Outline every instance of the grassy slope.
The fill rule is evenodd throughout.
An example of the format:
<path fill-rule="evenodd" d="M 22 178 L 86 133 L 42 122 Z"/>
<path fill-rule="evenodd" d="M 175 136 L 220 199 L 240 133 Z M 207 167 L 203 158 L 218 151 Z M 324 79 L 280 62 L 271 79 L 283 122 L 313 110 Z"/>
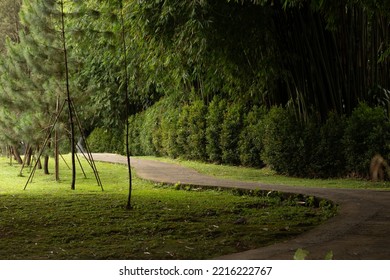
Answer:
<path fill-rule="evenodd" d="M 79 171 L 75 192 L 70 190 L 70 171 L 63 166 L 61 172 L 62 183 L 55 182 L 52 175 L 46 176 L 38 170 L 32 183 L 23 191 L 27 177 L 18 177 L 20 166 L 10 166 L 5 158 L 0 158 L 0 259 L 205 259 L 228 253 L 264 246 L 293 236 L 309 229 L 335 213 L 326 207 L 318 208 L 298 206 L 300 198 L 282 201 L 279 197 L 268 198 L 260 197 L 238 196 L 226 191 L 208 190 L 183 191 L 170 187 L 157 186 L 138 179 L 134 179 L 134 189 L 133 202 L 135 209 L 129 212 L 124 209 L 127 194 L 126 167 L 119 165 L 97 163 L 98 169 L 105 189 L 104 193 L 98 187 L 91 171 L 84 165 L 89 179 L 84 179 Z M 243 217 L 247 223 L 239 224 L 234 222 Z M 29 175 L 26 169 L 25 176 Z"/>

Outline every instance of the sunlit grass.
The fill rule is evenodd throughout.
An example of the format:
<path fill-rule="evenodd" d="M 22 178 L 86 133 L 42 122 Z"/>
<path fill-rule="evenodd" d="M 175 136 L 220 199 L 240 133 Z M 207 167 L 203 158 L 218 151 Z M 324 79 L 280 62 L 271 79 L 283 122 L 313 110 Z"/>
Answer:
<path fill-rule="evenodd" d="M 5 158 L 0 158 L 0 259 L 207 259 L 221 255 L 260 247 L 287 239 L 310 229 L 322 222 L 335 213 L 335 209 L 326 203 L 319 207 L 304 207 L 301 202 L 308 198 L 300 196 L 285 198 L 277 195 L 273 197 L 251 196 L 244 194 L 237 195 L 230 191 L 191 189 L 190 191 L 178 190 L 174 187 L 156 185 L 134 178 L 133 211 L 125 210 L 127 194 L 127 174 L 125 166 L 105 163 L 96 163 L 104 188 L 104 193 L 98 186 L 91 170 L 83 160 L 83 165 L 88 178 L 84 178 L 79 167 L 75 191 L 70 190 L 70 172 L 62 162 L 61 167 L 61 182 L 56 182 L 53 175 L 43 175 L 41 170 L 37 171 L 32 182 L 23 190 L 30 170 L 25 169 L 23 178 L 19 176 L 20 165 L 10 166 Z"/>
<path fill-rule="evenodd" d="M 228 179 L 259 182 L 265 184 L 280 185 L 297 186 L 310 187 L 333 188 L 380 189 L 390 189 L 390 182 L 374 182 L 366 180 L 354 178 L 318 179 L 309 179 L 290 177 L 276 174 L 275 172 L 268 168 L 252 168 L 237 166 L 231 166 L 214 164 L 177 159 L 173 159 L 158 157 L 139 157 L 141 158 L 150 159 L 179 164 L 196 170 L 201 173 L 223 178 Z"/>

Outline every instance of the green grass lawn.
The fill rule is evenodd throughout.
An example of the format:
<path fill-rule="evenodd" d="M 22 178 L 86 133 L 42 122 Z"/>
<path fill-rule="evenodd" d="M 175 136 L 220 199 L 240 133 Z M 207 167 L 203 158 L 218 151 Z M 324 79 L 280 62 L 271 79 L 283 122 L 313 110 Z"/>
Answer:
<path fill-rule="evenodd" d="M 104 186 L 104 192 L 97 186 L 92 170 L 84 163 L 88 178 L 84 179 L 79 170 L 75 191 L 70 190 L 70 171 L 61 163 L 61 182 L 55 182 L 52 175 L 43 175 L 41 170 L 37 171 L 32 183 L 23 191 L 29 173 L 26 168 L 23 177 L 18 176 L 20 165 L 10 166 L 6 158 L 0 158 L 0 259 L 207 259 L 234 252 L 260 247 L 293 237 L 316 226 L 335 214 L 335 208 L 324 202 L 320 207 L 303 206 L 301 201 L 313 199 L 297 196 L 288 198 L 280 196 L 266 197 L 260 195 L 256 196 L 230 191 L 193 189 L 189 190 L 178 190 L 174 187 L 157 185 L 135 178 L 133 197 L 134 210 L 125 210 L 127 195 L 127 173 L 126 166 L 103 163 L 96 163 Z"/>
<path fill-rule="evenodd" d="M 268 168 L 261 169 L 236 166 L 219 165 L 178 159 L 173 159 L 158 157 L 139 157 L 141 158 L 150 159 L 179 164 L 196 170 L 201 173 L 223 178 L 236 180 L 260 182 L 266 184 L 295 186 L 333 188 L 354 188 L 377 189 L 390 189 L 390 182 L 373 182 L 366 180 L 354 178 L 328 179 L 307 179 L 290 177 L 276 174 L 275 172 Z"/>

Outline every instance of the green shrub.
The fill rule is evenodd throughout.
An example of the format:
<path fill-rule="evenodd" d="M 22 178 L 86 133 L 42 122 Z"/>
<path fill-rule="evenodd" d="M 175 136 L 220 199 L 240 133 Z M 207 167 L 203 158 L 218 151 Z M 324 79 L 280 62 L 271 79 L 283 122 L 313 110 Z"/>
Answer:
<path fill-rule="evenodd" d="M 255 106 L 244 118 L 244 126 L 238 143 L 240 160 L 241 164 L 245 166 L 254 166 L 260 167 L 264 165 L 263 161 L 261 159 L 261 153 L 263 149 L 264 121 L 266 113 L 266 109 L 264 107 L 260 107 Z"/>
<path fill-rule="evenodd" d="M 278 107 L 271 109 L 266 118 L 264 134 L 264 146 L 262 155 L 265 162 L 279 173 L 294 176 L 316 178 L 327 178 L 345 175 L 345 148 L 343 140 L 345 125 L 345 121 L 344 117 L 340 117 L 335 114 L 331 113 L 325 123 L 321 124 L 315 117 L 310 118 L 304 123 L 300 123 L 288 109 Z"/>
<path fill-rule="evenodd" d="M 300 169 L 295 171 L 294 176 L 307 177 L 313 178 L 318 176 L 317 163 L 316 165 L 317 160 L 322 160 L 321 156 L 317 156 L 318 148 L 321 141 L 320 128 L 320 123 L 316 116 L 311 116 L 306 119 L 305 123 L 296 122 L 298 126 L 300 131 L 296 136 L 300 141 L 300 146 L 301 150 L 299 155 L 297 154 L 295 155 L 299 157 L 296 160 L 294 157 L 294 161 L 300 161 L 301 163 L 299 167 Z"/>
<path fill-rule="evenodd" d="M 140 143 L 140 132 L 141 126 L 140 128 L 141 123 L 140 121 L 141 119 L 138 114 L 137 115 L 133 115 L 129 117 L 128 122 L 129 120 L 129 138 L 128 136 L 130 154 L 134 156 L 135 155 L 143 155 Z"/>
<path fill-rule="evenodd" d="M 354 110 L 351 116 L 347 121 L 345 132 L 343 140 L 347 168 L 348 172 L 359 176 L 368 177 L 369 173 L 370 160 L 377 154 L 381 154 L 385 158 L 389 156 L 390 149 L 389 145 L 390 133 L 390 124 L 388 119 L 385 114 L 383 109 L 378 107 L 374 108 L 370 108 L 367 104 L 362 103 Z"/>
<path fill-rule="evenodd" d="M 240 164 L 250 166 L 261 166 L 265 163 L 279 173 L 292 176 L 325 178 L 342 176 L 347 173 L 368 177 L 370 161 L 375 154 L 379 154 L 388 160 L 390 153 L 390 123 L 382 108 L 371 108 L 365 104 L 360 104 L 348 119 L 331 113 L 325 123 L 321 124 L 314 118 L 310 118 L 304 123 L 299 122 L 291 110 L 278 107 L 271 108 L 267 113 L 265 108 L 254 107 L 245 115 L 243 104 L 235 103 L 227 106 L 226 100 L 215 97 L 208 107 L 201 101 L 196 101 L 189 105 L 172 107 L 170 102 L 159 102 L 145 111 L 129 118 L 130 128 L 129 134 L 130 150 L 132 155 L 165 155 L 174 158 L 180 156 L 185 158 L 231 164 Z M 123 152 L 123 136 L 98 127 L 87 139 L 93 152 Z"/>
<path fill-rule="evenodd" d="M 207 109 L 202 101 L 198 100 L 198 101 L 193 102 L 189 108 L 188 123 L 188 137 L 187 141 L 189 154 L 188 155 L 190 159 L 197 160 L 206 160 L 206 117 Z"/>
<path fill-rule="evenodd" d="M 190 110 L 189 105 L 184 105 L 179 116 L 177 124 L 177 138 L 176 140 L 178 155 L 184 158 L 188 158 L 190 153 L 188 144 L 189 130 L 188 120 L 189 118 L 189 112 Z"/>
<path fill-rule="evenodd" d="M 152 111 L 154 115 L 153 116 L 153 122 L 151 127 L 150 128 L 152 132 L 152 140 L 155 156 L 162 156 L 163 152 L 162 137 L 162 131 L 161 127 L 162 113 L 159 106 L 154 106 Z"/>
<path fill-rule="evenodd" d="M 180 112 L 180 108 L 171 108 L 166 111 L 163 118 L 161 120 L 162 142 L 163 150 L 163 154 L 172 158 L 175 158 L 179 156 L 179 152 L 178 150 L 176 141 L 177 137 L 177 133 L 178 121 Z"/>
<path fill-rule="evenodd" d="M 102 128 L 95 128 L 92 133 L 88 136 L 87 141 L 91 152 L 103 152 L 116 153 L 123 154 L 124 140 L 123 134 L 117 132 Z"/>
<path fill-rule="evenodd" d="M 143 121 L 142 124 L 140 131 L 140 144 L 142 151 L 144 155 L 149 155 L 156 156 L 158 155 L 158 151 L 156 149 L 154 144 L 155 140 L 153 140 L 154 133 L 154 129 L 158 120 L 157 119 L 157 115 L 155 107 L 152 107 L 141 113 Z"/>
<path fill-rule="evenodd" d="M 292 176 L 298 176 L 302 175 L 302 171 L 306 169 L 305 154 L 304 156 L 305 148 L 303 134 L 303 128 L 292 113 L 287 110 L 280 107 L 273 107 L 267 115 L 265 120 L 264 139 L 264 146 L 262 156 L 265 163 L 279 173 Z"/>
<path fill-rule="evenodd" d="M 345 118 L 339 116 L 334 113 L 330 113 L 326 122 L 321 127 L 319 133 L 320 137 L 317 145 L 314 146 L 310 160 L 310 172 L 311 177 L 315 177 L 326 178 L 343 176 L 345 173 L 345 158 L 343 142 L 343 138 L 345 127 Z"/>
<path fill-rule="evenodd" d="M 238 146 L 239 136 L 241 132 L 242 126 L 242 105 L 238 103 L 234 103 L 228 106 L 224 116 L 224 120 L 222 124 L 221 135 L 220 141 L 222 153 L 222 162 L 228 164 L 239 164 L 239 157 Z"/>
<path fill-rule="evenodd" d="M 222 161 L 222 153 L 220 143 L 220 137 L 222 129 L 222 125 L 227 105 L 225 100 L 217 97 L 216 95 L 210 104 L 209 103 L 206 121 L 207 126 L 206 131 L 206 151 L 208 160 L 212 162 L 219 163 Z"/>

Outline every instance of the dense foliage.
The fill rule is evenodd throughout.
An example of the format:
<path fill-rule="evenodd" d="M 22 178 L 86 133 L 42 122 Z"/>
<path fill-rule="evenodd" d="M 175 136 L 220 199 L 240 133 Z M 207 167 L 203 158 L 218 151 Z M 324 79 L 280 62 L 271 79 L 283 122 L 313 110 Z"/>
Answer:
<path fill-rule="evenodd" d="M 96 152 L 108 152 L 122 154 L 124 151 L 124 147 L 122 135 L 115 135 L 112 131 L 102 128 L 95 128 L 88 138 L 88 142 L 90 149 Z M 138 137 L 138 135 L 131 135 L 132 138 Z M 137 149 L 131 149 L 136 152 L 137 152 Z"/>
<path fill-rule="evenodd" d="M 263 0 L 139 1 L 131 0 L 115 1 L 107 0 L 91 1 L 53 0 L 19 1 L 0 0 L 0 143 L 16 152 L 21 142 L 37 150 L 51 126 L 65 95 L 67 78 L 84 134 L 88 134 L 98 127 L 93 137 L 101 150 L 116 151 L 119 145 L 103 144 L 107 131 L 118 139 L 124 139 L 125 125 L 128 118 L 132 125 L 130 140 L 132 154 L 154 154 L 208 161 L 257 166 L 268 164 L 280 172 L 298 176 L 324 177 L 355 173 L 366 176 L 366 166 L 374 152 L 388 158 L 388 145 L 385 141 L 390 112 L 390 4 L 386 1 L 350 0 L 283 0 L 267 1 Z M 50 143 L 52 148 L 61 138 L 68 139 L 68 117 L 64 111 Z M 367 138 L 366 145 L 354 149 L 354 144 Z M 69 70 L 65 71 L 64 54 L 68 54 Z M 357 114 L 362 114 L 373 124 L 367 125 Z M 362 110 L 359 103 L 365 103 L 369 110 Z M 355 129 L 353 125 L 367 127 L 371 129 Z"/>
<path fill-rule="evenodd" d="M 295 117 L 292 108 L 273 107 L 270 111 L 255 106 L 248 110 L 243 104 L 233 103 L 226 106 L 213 106 L 220 103 L 217 97 L 204 115 L 200 115 L 198 110 L 205 107 L 199 102 L 177 109 L 166 109 L 164 102 L 159 102 L 149 109 L 134 116 L 129 119 L 132 130 L 130 138 L 133 155 L 146 155 L 178 157 L 218 163 L 262 167 L 265 163 L 279 173 L 292 176 L 316 178 L 323 178 L 345 176 L 351 176 L 368 177 L 369 173 L 370 160 L 377 154 L 390 158 L 390 146 L 388 142 L 390 135 L 390 124 L 383 109 L 379 107 L 371 108 L 363 102 L 353 112 L 350 117 L 338 116 L 331 112 L 324 123 L 313 118 L 306 124 L 299 123 Z M 157 126 L 152 130 L 148 129 L 151 122 L 169 122 L 173 116 L 177 119 L 196 119 L 202 125 L 190 127 L 189 122 Z M 216 123 L 220 123 L 220 134 L 211 134 Z M 147 142 L 141 131 L 149 131 Z M 161 112 L 170 118 L 162 118 Z M 204 137 L 205 133 L 216 137 Z M 200 136 L 201 141 L 193 141 Z M 198 154 L 199 150 L 206 154 Z M 213 117 L 215 122 L 209 122 Z"/>

